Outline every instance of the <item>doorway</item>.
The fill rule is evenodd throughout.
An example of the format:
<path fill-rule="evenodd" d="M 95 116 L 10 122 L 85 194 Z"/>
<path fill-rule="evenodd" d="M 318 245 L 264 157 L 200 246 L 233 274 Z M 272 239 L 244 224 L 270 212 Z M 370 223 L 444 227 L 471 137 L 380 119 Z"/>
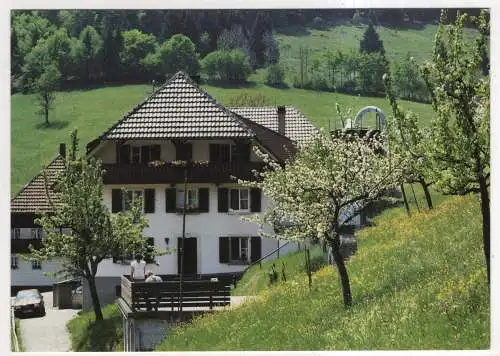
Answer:
<path fill-rule="evenodd" d="M 197 238 L 184 238 L 184 250 L 183 273 L 185 275 L 193 275 L 197 274 Z M 178 275 L 181 271 L 181 255 L 178 250 Z M 178 248 L 181 249 L 182 247 L 182 240 L 183 240 L 180 236 L 178 239 Z"/>

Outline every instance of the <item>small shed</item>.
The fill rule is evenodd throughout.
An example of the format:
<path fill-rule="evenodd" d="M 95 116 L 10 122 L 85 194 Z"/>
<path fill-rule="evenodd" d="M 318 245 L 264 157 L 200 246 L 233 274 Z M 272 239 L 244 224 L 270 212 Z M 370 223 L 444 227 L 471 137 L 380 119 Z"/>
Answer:
<path fill-rule="evenodd" d="M 66 309 L 73 308 L 72 292 L 74 288 L 75 288 L 81 283 L 77 280 L 73 279 L 66 280 L 54 283 L 53 288 L 53 307 L 57 307 L 60 309 Z"/>

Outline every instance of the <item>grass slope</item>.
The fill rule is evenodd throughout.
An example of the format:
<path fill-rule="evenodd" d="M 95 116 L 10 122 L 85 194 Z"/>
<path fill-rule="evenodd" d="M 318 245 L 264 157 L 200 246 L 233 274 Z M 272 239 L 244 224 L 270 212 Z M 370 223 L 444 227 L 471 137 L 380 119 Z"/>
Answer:
<path fill-rule="evenodd" d="M 280 49 L 281 60 L 289 73 L 298 72 L 300 63 L 299 56 L 300 47 L 307 48 L 311 51 L 311 59 L 314 53 L 327 50 L 347 52 L 351 50 L 359 51 L 359 42 L 362 38 L 367 26 L 355 26 L 339 25 L 324 31 L 300 27 L 290 27 L 278 31 L 277 38 Z M 419 64 L 431 58 L 434 38 L 438 25 L 427 25 L 420 29 L 396 29 L 379 26 L 375 27 L 383 43 L 387 58 L 391 64 L 402 61 L 409 52 Z M 466 28 L 465 33 L 466 39 L 471 39 L 477 34 L 477 30 Z"/>
<path fill-rule="evenodd" d="M 76 316 L 67 323 L 67 328 L 70 334 L 71 343 L 72 347 L 72 351 L 124 351 L 123 342 L 122 316 L 117 305 L 113 303 L 107 306 L 102 309 L 104 319 L 102 323 L 95 323 L 95 315 L 93 311 L 83 312 Z"/>
<path fill-rule="evenodd" d="M 129 85 L 88 90 L 81 90 L 58 93 L 54 110 L 50 118 L 53 125 L 47 128 L 42 125 L 43 119 L 35 114 L 36 110 L 34 96 L 17 94 L 11 97 L 11 193 L 15 194 L 57 154 L 59 142 L 68 142 L 70 130 L 78 127 L 82 147 L 112 125 L 152 92 L 151 87 L 146 85 Z M 389 106 L 384 98 L 368 98 L 332 93 L 323 93 L 306 90 L 294 89 L 279 90 L 260 84 L 251 83 L 247 88 L 224 88 L 209 86 L 203 86 L 212 96 L 223 104 L 227 104 L 231 97 L 239 95 L 243 91 L 253 94 L 261 92 L 278 105 L 292 105 L 303 111 L 317 126 L 328 127 L 328 119 L 336 117 L 335 106 L 337 102 L 346 107 L 352 107 L 355 112 L 366 105 L 377 105 L 388 113 Z M 427 123 L 432 116 L 432 110 L 429 105 L 407 102 L 404 106 L 418 113 Z"/>
<path fill-rule="evenodd" d="M 278 281 L 282 281 L 282 276 L 283 266 L 284 266 L 286 280 L 296 278 L 299 276 L 306 276 L 305 258 L 304 249 L 296 252 L 292 252 L 275 260 L 265 261 L 261 265 L 255 265 L 249 268 L 238 283 L 235 289 L 232 290 L 232 295 L 240 295 L 242 296 L 255 295 L 269 287 L 269 278 L 268 274 L 271 270 L 272 265 L 274 264 L 279 275 Z M 326 259 L 321 247 L 317 246 L 313 246 L 310 250 L 311 263 L 313 271 L 318 269 L 326 263 Z"/>
<path fill-rule="evenodd" d="M 196 319 L 193 324 L 174 329 L 159 347 L 157 351 L 208 350 L 320 350 L 411 349 L 483 349 L 489 347 L 489 299 L 482 251 L 480 215 L 476 198 L 469 196 L 444 199 L 433 211 L 414 214 L 409 219 L 401 208 L 387 210 L 376 220 L 376 226 L 360 232 L 358 253 L 348 262 L 354 300 L 354 304 L 348 311 L 343 308 L 337 273 L 330 267 L 323 268 L 313 275 L 313 289 L 309 291 L 306 277 L 299 277 L 261 293 L 261 302 L 249 302 L 232 312 L 221 312 Z"/>

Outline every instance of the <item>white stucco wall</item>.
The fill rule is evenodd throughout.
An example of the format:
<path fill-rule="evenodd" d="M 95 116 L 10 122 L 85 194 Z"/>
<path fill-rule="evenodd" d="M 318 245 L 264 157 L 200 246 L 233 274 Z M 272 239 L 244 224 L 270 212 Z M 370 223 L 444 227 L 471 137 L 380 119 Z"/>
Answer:
<path fill-rule="evenodd" d="M 218 203 L 217 186 L 213 184 L 190 184 L 191 188 L 209 187 L 209 213 L 187 214 L 186 219 L 186 237 L 197 237 L 198 269 L 199 274 L 212 273 L 218 273 L 242 271 L 247 266 L 223 264 L 219 263 L 219 236 L 257 236 L 259 228 L 257 224 L 241 220 L 241 214 L 218 213 Z M 148 185 L 144 186 L 132 185 L 127 185 L 126 188 L 155 188 L 155 214 L 145 214 L 149 221 L 149 227 L 145 229 L 144 236 L 155 237 L 155 247 L 177 249 L 177 238 L 182 236 L 182 214 L 165 212 L 165 189 L 171 185 Z M 173 251 L 170 255 L 158 256 L 157 260 L 161 265 L 155 269 L 161 274 L 177 274 L 177 251 Z M 112 276 L 130 272 L 129 266 L 114 264 L 110 258 L 99 265 L 98 276 Z M 262 238 L 261 255 L 263 257 L 278 247 L 278 240 Z M 111 185 L 105 187 L 104 196 L 104 202 L 111 210 L 111 189 L 121 187 Z M 296 244 L 288 244 L 281 253 L 297 249 Z M 262 197 L 262 211 L 266 208 L 267 199 Z M 223 184 L 219 187 L 235 187 L 231 184 Z M 270 234 L 271 230 L 268 228 L 263 230 Z M 169 238 L 169 246 L 165 242 L 165 238 Z"/>
<path fill-rule="evenodd" d="M 61 266 L 61 262 L 58 260 L 49 261 L 41 263 L 41 269 L 32 269 L 32 262 L 23 260 L 21 257 L 18 257 L 18 269 L 11 269 L 11 286 L 43 286 L 52 285 L 56 281 L 54 278 L 50 277 L 44 275 L 44 272 L 55 272 L 59 270 Z"/>

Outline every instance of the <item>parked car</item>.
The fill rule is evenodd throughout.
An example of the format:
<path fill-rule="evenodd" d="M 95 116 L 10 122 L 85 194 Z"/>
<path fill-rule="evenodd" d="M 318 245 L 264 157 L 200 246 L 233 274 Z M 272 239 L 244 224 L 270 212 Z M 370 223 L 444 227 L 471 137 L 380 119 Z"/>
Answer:
<path fill-rule="evenodd" d="M 15 317 L 16 316 L 33 313 L 42 316 L 46 316 L 45 307 L 43 297 L 40 293 L 38 289 L 29 289 L 25 290 L 20 290 L 17 294 L 14 300 L 13 305 Z"/>

